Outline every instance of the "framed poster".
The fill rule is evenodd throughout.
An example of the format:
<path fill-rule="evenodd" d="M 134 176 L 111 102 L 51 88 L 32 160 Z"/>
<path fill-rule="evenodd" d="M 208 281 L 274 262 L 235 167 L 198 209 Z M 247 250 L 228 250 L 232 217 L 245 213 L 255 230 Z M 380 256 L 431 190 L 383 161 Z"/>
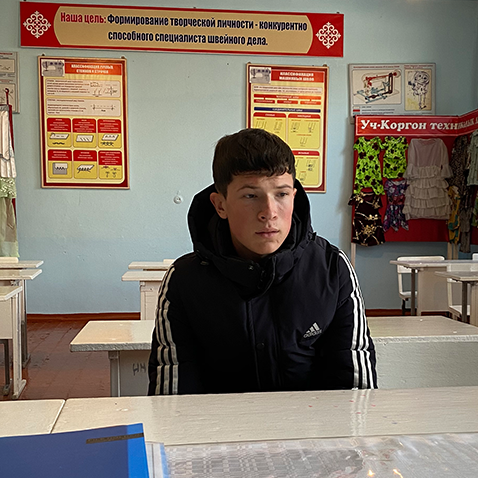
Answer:
<path fill-rule="evenodd" d="M 42 187 L 69 188 L 129 188 L 129 177 L 127 137 L 126 59 L 69 58 L 40 56 L 38 59 L 40 112 Z"/>
<path fill-rule="evenodd" d="M 326 136 L 328 80 L 328 67 L 259 65 L 247 64 L 247 126 L 264 129 L 279 136 L 290 146 L 296 159 L 296 176 L 307 192 L 326 192 Z"/>
<path fill-rule="evenodd" d="M 435 115 L 435 64 L 403 64 L 349 65 L 350 107 L 350 114 L 352 122 L 355 115 Z"/>

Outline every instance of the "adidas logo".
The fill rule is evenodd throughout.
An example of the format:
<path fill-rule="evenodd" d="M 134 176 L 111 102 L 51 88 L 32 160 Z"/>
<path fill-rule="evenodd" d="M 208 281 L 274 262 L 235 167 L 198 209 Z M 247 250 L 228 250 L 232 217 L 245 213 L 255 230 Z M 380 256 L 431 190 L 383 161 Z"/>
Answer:
<path fill-rule="evenodd" d="M 319 335 L 323 332 L 322 331 L 319 326 L 315 323 L 314 323 L 304 335 L 303 338 L 308 338 Z"/>

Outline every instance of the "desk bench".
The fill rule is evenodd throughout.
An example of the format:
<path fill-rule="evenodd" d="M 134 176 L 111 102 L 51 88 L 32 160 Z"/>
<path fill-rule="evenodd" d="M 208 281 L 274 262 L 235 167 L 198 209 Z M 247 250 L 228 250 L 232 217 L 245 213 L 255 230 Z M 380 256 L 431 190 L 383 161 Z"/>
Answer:
<path fill-rule="evenodd" d="M 68 399 L 53 429 L 53 433 L 133 423 L 144 423 L 145 440 L 162 442 L 166 445 L 178 445 L 212 443 L 326 438 L 331 437 L 374 436 L 444 433 L 478 433 L 478 387 L 446 387 L 399 390 L 358 390 L 248 393 L 242 394 L 188 395 L 141 397 L 110 397 L 79 399 Z"/>
<path fill-rule="evenodd" d="M 369 327 L 375 344 L 377 355 L 377 370 L 379 387 L 389 389 L 422 387 L 478 385 L 478 328 L 440 316 L 424 316 L 422 317 L 374 317 L 368 318 Z M 138 396 L 146 394 L 148 383 L 147 365 L 150 353 L 152 333 L 154 326 L 154 321 L 90 321 L 77 335 L 70 344 L 70 351 L 107 351 L 110 359 L 110 384 L 111 396 Z"/>
<path fill-rule="evenodd" d="M 152 332 L 154 328 L 154 321 L 146 320 L 110 321 L 89 321 L 73 340 L 70 344 L 70 352 L 79 352 L 107 351 L 110 362 L 110 396 L 127 396 L 146 395 L 148 386 L 148 372 L 147 368 L 151 348 Z"/>
<path fill-rule="evenodd" d="M 10 380 L 10 362 L 9 353 L 5 353 L 5 385 L 3 389 L 3 395 L 8 395 L 10 392 L 10 388 L 13 384 L 13 389 L 12 398 L 17 399 L 25 386 L 26 382 L 22 377 L 22 340 L 21 325 L 19 312 L 19 295 L 22 290 L 22 286 L 0 286 L 0 339 L 11 340 L 13 345 L 12 350 L 13 359 L 12 376 Z M 5 344 L 6 350 L 8 350 Z"/>
<path fill-rule="evenodd" d="M 151 270 L 128 270 L 122 277 L 122 281 L 139 281 L 140 285 L 140 316 L 141 320 L 154 320 L 158 297 L 158 292 L 165 274 L 165 271 Z"/>
<path fill-rule="evenodd" d="M 173 259 L 166 259 L 162 261 L 135 261 L 130 263 L 127 269 L 138 270 L 150 270 L 163 271 L 167 271 L 174 261 Z"/>
<path fill-rule="evenodd" d="M 4 401 L 0 402 L 0 437 L 8 436 L 27 435 L 51 433 L 54 425 L 66 400 L 58 399 L 52 400 L 30 400 Z M 29 451 L 25 450 L 26 454 Z"/>
<path fill-rule="evenodd" d="M 7 262 L 2 262 L 0 259 L 0 286 L 6 286 L 10 285 L 15 286 L 21 286 L 22 290 L 19 297 L 19 305 L 18 312 L 20 317 L 22 340 L 22 365 L 26 366 L 30 358 L 28 353 L 27 344 L 27 324 L 26 301 L 26 281 L 34 279 L 43 272 L 38 268 L 44 261 L 29 261 Z"/>

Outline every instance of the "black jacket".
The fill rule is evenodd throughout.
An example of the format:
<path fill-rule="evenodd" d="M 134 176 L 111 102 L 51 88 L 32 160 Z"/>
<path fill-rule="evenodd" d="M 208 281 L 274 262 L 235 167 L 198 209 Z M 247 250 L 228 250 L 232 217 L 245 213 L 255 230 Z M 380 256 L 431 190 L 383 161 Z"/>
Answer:
<path fill-rule="evenodd" d="M 178 259 L 166 274 L 159 293 L 157 314 L 149 366 L 150 385 L 149 394 L 182 394 L 368 388 L 376 388 L 375 353 L 366 322 L 364 305 L 356 275 L 345 254 L 311 230 L 308 198 L 298 181 L 291 232 L 279 250 L 258 263 L 235 256 L 226 219 L 219 219 L 208 197 L 215 189 L 211 186 L 195 196 L 187 218 L 195 251 Z"/>

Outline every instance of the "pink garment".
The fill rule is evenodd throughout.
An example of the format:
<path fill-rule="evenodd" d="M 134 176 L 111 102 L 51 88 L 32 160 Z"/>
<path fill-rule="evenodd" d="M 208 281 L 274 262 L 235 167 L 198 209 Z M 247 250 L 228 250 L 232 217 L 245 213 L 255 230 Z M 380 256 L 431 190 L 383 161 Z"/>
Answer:
<path fill-rule="evenodd" d="M 429 139 L 411 139 L 408 151 L 408 165 L 404 176 L 408 183 L 403 211 L 407 219 L 424 218 L 448 220 L 451 210 L 451 202 L 447 192 L 448 185 L 445 179 L 452 176 L 452 171 L 449 165 L 448 151 L 443 141 L 437 138 Z"/>

